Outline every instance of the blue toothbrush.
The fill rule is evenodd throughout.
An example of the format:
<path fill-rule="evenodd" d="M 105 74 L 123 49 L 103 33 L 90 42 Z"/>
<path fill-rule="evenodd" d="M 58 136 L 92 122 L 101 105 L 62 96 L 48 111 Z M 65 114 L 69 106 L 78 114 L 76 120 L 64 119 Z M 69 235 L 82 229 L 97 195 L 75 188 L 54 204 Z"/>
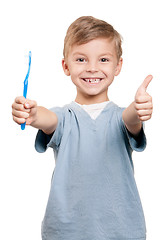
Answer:
<path fill-rule="evenodd" d="M 24 82 L 23 95 L 26 99 L 27 94 L 28 84 L 28 80 L 30 71 L 31 61 L 31 51 L 29 51 L 29 60 L 28 71 L 25 78 Z M 21 129 L 24 130 L 25 128 L 26 122 L 22 124 L 21 125 Z"/>

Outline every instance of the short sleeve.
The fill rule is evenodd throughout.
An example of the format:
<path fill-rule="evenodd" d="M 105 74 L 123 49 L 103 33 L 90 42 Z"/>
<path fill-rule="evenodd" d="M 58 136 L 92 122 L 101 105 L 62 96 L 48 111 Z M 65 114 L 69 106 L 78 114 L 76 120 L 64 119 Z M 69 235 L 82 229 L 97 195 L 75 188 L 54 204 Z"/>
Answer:
<path fill-rule="evenodd" d="M 146 138 L 144 130 L 144 123 L 142 123 L 142 127 L 140 133 L 139 132 L 138 136 L 134 136 L 134 135 L 130 133 L 126 127 L 122 117 L 122 114 L 125 108 L 121 108 L 118 114 L 118 115 L 121 129 L 124 135 L 127 139 L 130 146 L 132 150 L 139 152 L 145 151 L 143 150 L 146 148 L 146 144 L 147 144 Z"/>
<path fill-rule="evenodd" d="M 54 149 L 57 149 L 59 146 L 61 141 L 63 130 L 63 126 L 64 118 L 63 109 L 61 108 L 56 107 L 56 108 L 49 109 L 52 111 L 57 115 L 58 121 L 57 127 L 53 134 L 49 135 L 46 134 L 41 130 L 38 131 L 36 136 L 35 143 L 35 148 L 37 152 L 42 153 L 44 152 L 50 147 Z"/>

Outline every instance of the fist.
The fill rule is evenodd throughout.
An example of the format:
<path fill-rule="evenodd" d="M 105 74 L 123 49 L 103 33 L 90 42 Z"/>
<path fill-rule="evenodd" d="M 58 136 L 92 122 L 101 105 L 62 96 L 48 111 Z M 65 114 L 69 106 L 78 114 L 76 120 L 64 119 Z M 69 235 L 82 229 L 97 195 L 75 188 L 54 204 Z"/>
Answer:
<path fill-rule="evenodd" d="M 146 77 L 144 81 L 138 89 L 135 96 L 135 108 L 137 112 L 138 118 L 142 121 L 146 121 L 150 119 L 152 115 L 153 109 L 152 97 L 147 93 L 147 88 L 153 77 L 150 75 Z"/>
<path fill-rule="evenodd" d="M 37 110 L 37 106 L 36 102 L 28 99 L 25 99 L 22 95 L 21 97 L 17 97 L 12 105 L 12 111 L 13 119 L 16 123 L 21 124 L 25 122 L 26 122 L 26 125 L 29 125 L 36 120 Z"/>

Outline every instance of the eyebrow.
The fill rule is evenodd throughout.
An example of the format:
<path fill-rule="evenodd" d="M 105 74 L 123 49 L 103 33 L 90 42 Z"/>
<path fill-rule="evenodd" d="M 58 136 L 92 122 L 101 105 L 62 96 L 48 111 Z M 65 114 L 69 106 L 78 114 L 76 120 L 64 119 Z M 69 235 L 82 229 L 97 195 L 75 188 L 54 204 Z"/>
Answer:
<path fill-rule="evenodd" d="M 101 56 L 105 56 L 109 55 L 113 57 L 115 56 L 113 54 L 109 52 L 105 52 L 105 53 L 99 55 L 99 58 Z M 76 55 L 88 56 L 84 53 L 80 52 L 76 52 L 73 54 L 73 57 Z"/>
<path fill-rule="evenodd" d="M 114 54 L 110 53 L 111 52 L 106 52 L 106 53 L 99 55 L 101 56 L 105 56 L 109 55 L 113 57 L 114 57 Z"/>
<path fill-rule="evenodd" d="M 74 56 L 77 55 L 81 55 L 85 56 L 87 55 L 81 52 L 76 52 L 72 55 Z"/>

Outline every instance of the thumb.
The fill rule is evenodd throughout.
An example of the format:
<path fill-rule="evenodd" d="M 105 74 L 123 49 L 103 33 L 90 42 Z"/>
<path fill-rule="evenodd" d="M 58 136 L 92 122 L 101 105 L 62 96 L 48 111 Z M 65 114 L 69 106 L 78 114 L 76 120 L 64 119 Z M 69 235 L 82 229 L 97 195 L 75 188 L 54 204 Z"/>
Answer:
<path fill-rule="evenodd" d="M 146 92 L 148 86 L 151 81 L 152 81 L 153 77 L 152 75 L 148 75 L 138 89 L 138 91 L 142 92 Z"/>
<path fill-rule="evenodd" d="M 33 108 L 37 106 L 37 103 L 36 102 L 32 100 L 26 99 L 26 101 L 24 105 L 25 108 L 28 109 L 29 109 Z"/>

